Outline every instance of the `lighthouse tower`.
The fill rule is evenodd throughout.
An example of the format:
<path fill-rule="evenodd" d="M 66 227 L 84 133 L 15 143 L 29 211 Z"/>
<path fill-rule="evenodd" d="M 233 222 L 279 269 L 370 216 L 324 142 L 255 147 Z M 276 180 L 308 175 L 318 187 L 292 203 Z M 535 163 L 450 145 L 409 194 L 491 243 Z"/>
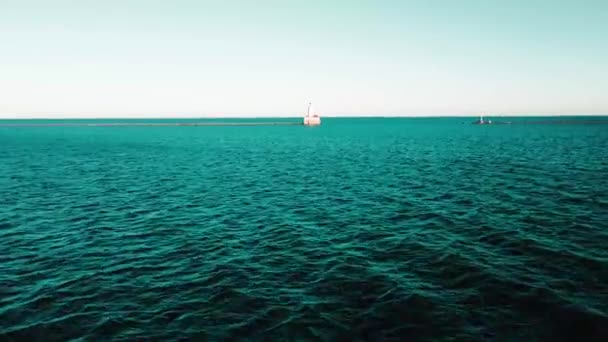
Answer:
<path fill-rule="evenodd" d="M 319 125 L 321 124 L 321 120 L 319 116 L 320 115 L 315 114 L 312 105 L 312 103 L 309 103 L 309 104 L 306 116 L 304 118 L 304 125 L 312 126 L 315 125 Z"/>

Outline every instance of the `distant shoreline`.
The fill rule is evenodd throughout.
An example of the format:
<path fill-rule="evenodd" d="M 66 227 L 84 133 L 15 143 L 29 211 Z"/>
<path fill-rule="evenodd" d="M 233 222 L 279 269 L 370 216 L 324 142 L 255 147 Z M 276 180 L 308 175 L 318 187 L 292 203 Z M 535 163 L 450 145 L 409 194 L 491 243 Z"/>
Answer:
<path fill-rule="evenodd" d="M 0 122 L 5 121 L 39 121 L 43 120 L 54 121 L 79 121 L 102 120 L 106 121 L 125 120 L 197 120 L 209 121 L 226 120 L 301 120 L 303 116 L 253 116 L 249 117 L 241 116 L 211 116 L 207 117 L 167 116 L 161 117 L 21 117 L 10 117 L 0 118 Z M 475 119 L 480 116 L 472 114 L 470 115 L 352 115 L 348 116 L 336 115 L 323 115 L 323 118 L 334 119 L 401 119 L 407 118 L 416 119 L 435 119 L 459 118 L 464 119 L 471 118 Z M 606 114 L 545 114 L 523 115 L 498 115 L 484 114 L 483 116 L 490 119 L 505 118 L 503 119 L 514 118 L 520 119 L 533 118 L 608 118 L 608 113 Z"/>
<path fill-rule="evenodd" d="M 300 117 L 292 118 L 276 118 L 272 121 L 262 118 L 217 118 L 197 119 L 193 118 L 183 119 L 159 118 L 97 119 L 0 119 L 0 128 L 17 127 L 164 127 L 168 126 L 179 127 L 210 126 L 305 126 Z M 601 125 L 608 124 L 608 115 L 606 116 L 533 116 L 519 117 L 511 116 L 491 117 L 492 124 L 479 124 L 475 117 L 471 116 L 465 117 L 328 117 L 332 119 L 340 120 L 373 119 L 445 119 L 462 120 L 459 124 L 469 124 L 485 126 L 504 125 Z"/>
<path fill-rule="evenodd" d="M 156 126 L 154 127 L 163 126 L 301 126 L 304 124 L 300 122 L 189 122 L 181 122 L 151 123 L 119 122 L 114 122 L 110 123 L 16 123 L 4 124 L 0 123 L 0 127 L 143 127 Z"/>

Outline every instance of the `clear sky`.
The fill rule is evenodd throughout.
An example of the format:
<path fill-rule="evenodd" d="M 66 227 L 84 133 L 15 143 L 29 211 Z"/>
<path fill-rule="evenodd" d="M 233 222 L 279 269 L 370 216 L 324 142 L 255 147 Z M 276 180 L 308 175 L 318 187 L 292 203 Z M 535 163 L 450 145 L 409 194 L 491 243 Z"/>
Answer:
<path fill-rule="evenodd" d="M 577 0 L 422 0 L 418 1 L 262 0 L 0 0 L 0 118 L 20 117 L 297 116 L 303 115 L 310 100 L 321 115 L 476 115 L 481 113 L 522 114 L 608 114 L 608 0 Z"/>

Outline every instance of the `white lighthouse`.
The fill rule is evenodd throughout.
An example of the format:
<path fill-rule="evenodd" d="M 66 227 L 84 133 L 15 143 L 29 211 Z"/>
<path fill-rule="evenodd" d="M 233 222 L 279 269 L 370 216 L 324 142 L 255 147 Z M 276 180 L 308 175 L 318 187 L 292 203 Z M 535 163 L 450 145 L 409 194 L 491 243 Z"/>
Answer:
<path fill-rule="evenodd" d="M 312 105 L 312 103 L 309 103 L 309 104 L 306 116 L 304 118 L 304 125 L 308 125 L 310 126 L 315 125 L 319 125 L 321 124 L 321 120 L 319 116 L 320 115 L 315 114 Z"/>

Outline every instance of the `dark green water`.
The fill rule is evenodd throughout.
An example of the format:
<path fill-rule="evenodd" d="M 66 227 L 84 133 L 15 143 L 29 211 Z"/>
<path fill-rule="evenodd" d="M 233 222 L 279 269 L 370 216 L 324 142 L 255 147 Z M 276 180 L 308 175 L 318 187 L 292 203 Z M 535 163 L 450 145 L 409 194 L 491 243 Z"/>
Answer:
<path fill-rule="evenodd" d="M 169 340 L 326 340 L 471 340 L 475 341 L 608 340 L 608 125 L 570 124 L 474 126 L 469 119 L 324 119 L 322 127 L 0 127 L 0 340 Z"/>

